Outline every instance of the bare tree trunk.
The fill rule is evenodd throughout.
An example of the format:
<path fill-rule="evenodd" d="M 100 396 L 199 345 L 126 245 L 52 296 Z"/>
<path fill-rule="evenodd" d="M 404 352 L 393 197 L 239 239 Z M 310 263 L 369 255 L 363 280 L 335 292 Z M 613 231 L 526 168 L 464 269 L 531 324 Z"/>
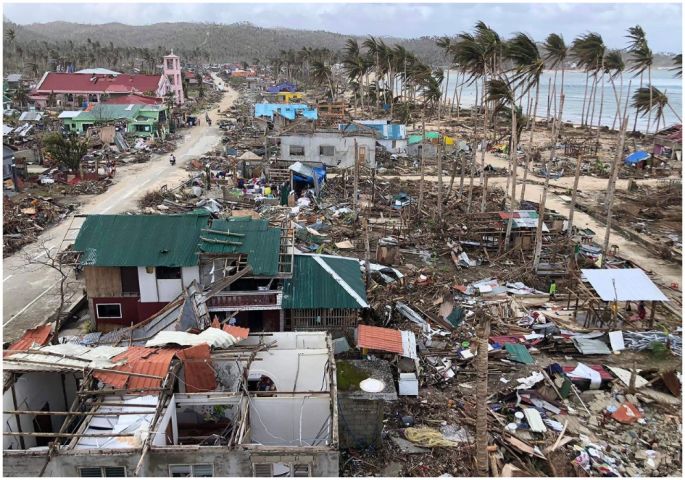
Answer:
<path fill-rule="evenodd" d="M 476 403 L 476 462 L 478 470 L 478 476 L 483 477 L 487 477 L 489 473 L 488 464 L 488 429 L 487 425 L 488 421 L 488 406 L 487 402 L 488 392 L 488 339 L 490 332 L 490 321 L 489 316 L 481 311 L 481 324 L 476 361 L 476 370 L 477 380 L 475 405 Z"/>
<path fill-rule="evenodd" d="M 585 112 L 587 96 L 588 85 L 589 81 L 589 70 L 587 70 L 586 73 L 585 91 L 584 92 L 583 103 L 581 113 L 581 126 L 585 126 L 586 125 Z"/>
<path fill-rule="evenodd" d="M 610 190 L 613 192 L 619 168 L 619 162 L 622 157 L 624 144 L 628 121 L 627 115 L 623 120 L 620 134 L 618 147 L 614 161 L 615 164 L 614 173 L 610 180 Z M 602 267 L 606 267 L 606 261 L 611 231 L 612 212 L 614 196 L 613 194 L 608 198 L 607 215 L 605 235 L 602 252 Z"/>
<path fill-rule="evenodd" d="M 592 102 L 591 104 L 592 108 L 590 116 L 590 123 L 589 128 L 591 129 L 593 127 L 594 123 L 594 118 L 596 102 L 596 96 L 598 84 L 598 80 L 596 75 L 594 75 L 593 80 L 593 86 L 591 94 Z"/>
<path fill-rule="evenodd" d="M 517 122 L 515 105 L 512 105 L 511 114 L 511 121 L 512 125 L 511 130 L 511 139 L 509 151 L 509 163 L 512 167 L 512 189 L 509 209 L 510 215 L 507 224 L 505 236 L 505 249 L 508 249 L 513 223 L 513 213 L 516 206 L 515 194 L 516 190 L 517 152 Z"/>
<path fill-rule="evenodd" d="M 472 117 L 474 121 L 474 137 L 472 151 L 472 160 L 469 164 L 469 189 L 467 205 L 467 213 L 471 213 L 473 192 L 474 176 L 474 168 L 476 165 L 476 159 L 478 139 L 478 123 L 475 114 L 476 107 L 475 104 L 472 110 Z"/>
<path fill-rule="evenodd" d="M 620 169 L 620 163 L 612 162 L 610 171 L 609 180 L 606 193 L 604 203 L 605 201 L 605 209 L 608 204 L 610 196 L 613 196 L 614 192 L 613 185 L 610 179 L 614 177 L 616 167 Z M 625 106 L 620 113 L 622 121 L 627 115 L 627 100 Z M 629 83 L 629 90 L 632 83 L 632 79 Z M 622 157 L 622 151 L 619 155 Z"/>
<path fill-rule="evenodd" d="M 422 143 L 420 161 L 420 183 L 419 190 L 418 211 L 419 209 L 418 216 L 420 217 L 422 213 L 423 202 L 424 198 L 424 189 L 425 167 L 425 111 L 424 114 L 424 118 L 422 121 Z"/>
<path fill-rule="evenodd" d="M 636 108 L 634 122 L 633 128 L 632 132 L 635 133 L 636 131 L 636 127 L 639 115 L 639 113 L 636 106 Z M 643 72 L 641 72 L 640 75 L 640 84 L 639 89 L 642 89 L 643 85 Z M 627 93 L 627 97 L 630 97 L 630 86 Z"/>
<path fill-rule="evenodd" d="M 649 107 L 647 123 L 647 127 L 645 135 L 648 135 L 650 130 L 651 124 L 651 120 L 653 101 L 653 89 L 651 81 L 651 65 L 648 69 L 648 77 L 649 99 Z"/>
<path fill-rule="evenodd" d="M 447 203 L 450 197 L 453 188 L 454 180 L 456 176 L 457 166 L 458 166 L 459 156 L 457 155 L 456 154 L 452 165 L 450 182 L 447 194 L 445 196 L 445 203 Z"/>
<path fill-rule="evenodd" d="M 582 160 L 582 155 L 578 151 L 578 156 L 576 161 L 576 165 L 572 196 L 568 218 L 567 234 L 569 238 L 572 236 L 572 232 L 573 220 L 576 202 L 578 187 L 580 173 Z"/>
<path fill-rule="evenodd" d="M 548 80 L 548 86 L 547 103 L 547 107 L 546 120 L 548 123 L 550 119 L 551 107 L 552 99 L 551 101 L 552 89 L 552 79 L 551 76 Z"/>
<path fill-rule="evenodd" d="M 354 179 L 353 188 L 353 199 L 354 219 L 355 226 L 358 218 L 358 185 L 359 181 L 358 176 L 358 166 L 359 162 L 358 157 L 358 144 L 355 138 L 354 148 L 355 154 L 355 162 L 353 170 Z"/>
<path fill-rule="evenodd" d="M 597 131 L 596 140 L 597 148 L 599 149 L 600 132 L 602 127 L 601 123 L 603 111 L 604 93 L 605 82 L 604 77 L 604 73 L 602 73 L 601 89 L 600 102 L 600 107 L 598 120 L 597 125 Z"/>
<path fill-rule="evenodd" d="M 438 188 L 437 197 L 438 195 L 437 203 L 438 205 L 437 216 L 440 222 L 442 222 L 442 215 L 443 207 L 442 203 L 443 195 L 442 169 L 442 160 L 443 154 L 445 150 L 444 141 L 444 136 L 443 138 L 443 142 L 438 152 L 437 167 L 438 171 L 437 174 L 438 184 Z"/>

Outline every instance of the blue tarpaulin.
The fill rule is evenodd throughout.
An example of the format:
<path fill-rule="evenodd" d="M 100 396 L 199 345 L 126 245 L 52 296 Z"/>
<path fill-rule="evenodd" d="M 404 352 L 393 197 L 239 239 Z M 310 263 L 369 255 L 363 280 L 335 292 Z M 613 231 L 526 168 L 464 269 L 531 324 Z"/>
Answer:
<path fill-rule="evenodd" d="M 284 104 L 262 103 L 258 103 L 254 105 L 255 111 L 255 117 L 269 117 L 272 121 L 275 112 L 290 120 L 295 120 L 295 119 L 299 113 L 305 118 L 312 120 L 316 120 L 318 116 L 316 108 L 312 108 L 305 104 Z"/>
<path fill-rule="evenodd" d="M 650 158 L 651 155 L 648 152 L 640 150 L 633 153 L 626 157 L 624 161 L 625 164 L 634 165 L 646 160 Z"/>
<path fill-rule="evenodd" d="M 299 182 L 307 183 L 313 186 L 315 185 L 314 179 L 314 175 L 316 175 L 317 181 L 319 186 L 323 185 L 326 175 L 326 170 L 324 165 L 317 167 L 310 167 L 299 162 L 295 163 L 288 168 L 293 171 L 293 180 Z"/>

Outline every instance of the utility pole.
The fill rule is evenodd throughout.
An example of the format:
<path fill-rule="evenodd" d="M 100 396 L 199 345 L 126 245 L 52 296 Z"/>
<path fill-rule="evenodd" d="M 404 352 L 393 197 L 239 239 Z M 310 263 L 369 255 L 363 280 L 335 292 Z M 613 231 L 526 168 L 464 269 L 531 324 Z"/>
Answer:
<path fill-rule="evenodd" d="M 574 182 L 573 186 L 572 197 L 568 219 L 567 234 L 569 238 L 572 237 L 573 218 L 575 209 L 578 187 L 580 173 L 582 160 L 582 156 L 579 149 L 577 157 Z"/>
<path fill-rule="evenodd" d="M 438 158 L 437 165 L 438 173 L 437 171 L 438 183 L 438 197 L 437 202 L 438 204 L 437 215 L 439 222 L 442 222 L 442 215 L 443 207 L 442 203 L 443 195 L 442 169 L 442 159 L 445 152 L 445 137 L 443 136 L 442 140 L 441 151 L 438 151 Z"/>
<path fill-rule="evenodd" d="M 353 170 L 354 179 L 353 188 L 353 198 L 354 220 L 355 226 L 358 219 L 358 146 L 357 141 L 355 138 L 354 143 L 355 160 Z"/>

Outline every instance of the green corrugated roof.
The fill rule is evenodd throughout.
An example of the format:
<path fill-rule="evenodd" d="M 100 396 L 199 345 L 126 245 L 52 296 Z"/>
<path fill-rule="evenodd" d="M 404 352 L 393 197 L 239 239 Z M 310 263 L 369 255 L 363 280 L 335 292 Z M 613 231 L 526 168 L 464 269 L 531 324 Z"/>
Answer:
<path fill-rule="evenodd" d="M 156 266 L 177 267 L 198 265 L 197 253 L 200 231 L 208 225 L 209 212 L 200 214 L 168 215 L 92 215 L 87 218 L 80 230 L 74 245 L 75 250 L 83 253 L 80 260 L 83 265 L 104 266 Z"/>
<path fill-rule="evenodd" d="M 358 260 L 345 258 L 315 255 L 295 255 L 293 277 L 284 282 L 282 307 L 286 309 L 345 308 L 361 308 L 367 306 L 362 304 L 339 283 L 334 276 L 318 263 L 317 258 L 324 263 L 336 274 L 366 303 L 366 294 Z"/>
<path fill-rule="evenodd" d="M 138 105 L 100 104 L 95 106 L 89 111 L 83 111 L 76 116 L 75 119 L 80 120 L 100 120 L 104 121 L 120 119 L 131 119 L 135 118 L 142 107 Z"/>
<path fill-rule="evenodd" d="M 238 217 L 227 219 L 217 219 L 212 222 L 211 229 L 239 234 L 245 236 L 234 236 L 208 232 L 201 232 L 201 237 L 215 240 L 237 242 L 242 245 L 230 245 L 207 242 L 200 240 L 200 251 L 204 253 L 239 253 L 247 255 L 247 262 L 252 268 L 252 275 L 263 276 L 275 276 L 278 272 L 278 267 L 280 244 L 280 229 L 268 226 L 268 221 L 261 219 L 257 220 L 250 217 Z"/>
<path fill-rule="evenodd" d="M 409 145 L 417 143 L 420 143 L 423 139 L 423 135 L 421 134 L 413 134 L 415 135 L 410 135 L 408 138 L 408 143 Z M 426 132 L 425 137 L 425 138 L 429 140 L 432 139 L 437 139 L 441 138 L 439 132 Z"/>
<path fill-rule="evenodd" d="M 534 360 L 524 345 L 510 343 L 506 343 L 504 346 L 509 355 L 511 360 L 519 363 L 528 364 L 533 364 Z"/>

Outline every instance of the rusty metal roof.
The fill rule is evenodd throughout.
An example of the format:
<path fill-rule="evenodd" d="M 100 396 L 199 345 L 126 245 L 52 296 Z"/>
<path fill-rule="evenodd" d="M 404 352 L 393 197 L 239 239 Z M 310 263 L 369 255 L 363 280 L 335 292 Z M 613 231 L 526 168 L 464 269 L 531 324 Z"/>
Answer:
<path fill-rule="evenodd" d="M 11 354 L 11 351 L 28 351 L 34 344 L 41 345 L 46 345 L 52 336 L 52 326 L 49 324 L 44 325 L 32 329 L 26 330 L 22 337 L 8 347 L 9 351 L 4 353 L 4 357 Z"/>
<path fill-rule="evenodd" d="M 359 325 L 357 332 L 357 343 L 358 347 L 395 353 L 404 354 L 402 335 L 400 330 L 364 325 Z"/>
<path fill-rule="evenodd" d="M 126 361 L 125 364 L 114 368 L 112 372 L 97 372 L 93 375 L 102 382 L 115 388 L 123 388 L 136 389 L 160 387 L 163 379 L 167 374 L 171 361 L 179 350 L 174 348 L 164 348 L 160 349 L 132 346 L 111 360 L 118 362 Z M 127 373 L 134 373 L 154 376 L 159 378 L 140 377 L 127 375 Z"/>
<path fill-rule="evenodd" d="M 177 353 L 178 358 L 184 363 L 184 377 L 183 381 L 186 388 L 186 392 L 191 393 L 214 391 L 217 386 L 216 377 L 213 369 L 211 365 L 210 349 L 208 344 L 205 343 L 188 348 Z"/>
<path fill-rule="evenodd" d="M 249 328 L 238 327 L 236 326 L 224 325 L 222 330 L 228 333 L 234 337 L 239 341 L 248 337 L 250 330 Z"/>

